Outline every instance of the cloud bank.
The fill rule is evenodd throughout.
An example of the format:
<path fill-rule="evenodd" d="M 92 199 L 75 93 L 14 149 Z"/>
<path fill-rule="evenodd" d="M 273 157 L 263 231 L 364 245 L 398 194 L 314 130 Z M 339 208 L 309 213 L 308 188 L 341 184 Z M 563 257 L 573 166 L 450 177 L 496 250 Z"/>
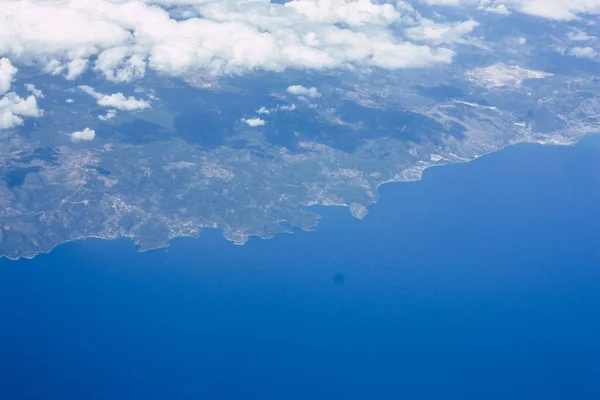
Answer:
<path fill-rule="evenodd" d="M 411 68 L 450 63 L 455 52 L 442 41 L 427 43 L 414 43 L 403 34 L 403 29 L 418 26 L 422 22 L 419 14 L 407 3 L 402 1 L 383 3 L 376 0 L 292 0 L 283 4 L 262 0 L 243 1 L 223 0 L 27 0 L 4 0 L 0 4 L 0 54 L 16 62 L 37 65 L 47 73 L 74 80 L 90 69 L 111 81 L 124 82 L 143 77 L 149 69 L 166 75 L 179 76 L 197 72 L 213 76 L 243 73 L 258 69 L 278 72 L 290 68 L 321 70 L 325 69 L 375 67 L 390 69 Z M 470 33 L 468 27 L 451 34 Z"/>

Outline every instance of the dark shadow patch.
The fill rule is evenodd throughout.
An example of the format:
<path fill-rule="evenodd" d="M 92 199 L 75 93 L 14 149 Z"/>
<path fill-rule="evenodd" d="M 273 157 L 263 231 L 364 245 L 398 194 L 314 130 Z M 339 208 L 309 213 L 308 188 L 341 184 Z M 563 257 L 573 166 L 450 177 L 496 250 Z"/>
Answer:
<path fill-rule="evenodd" d="M 178 136 L 190 144 L 195 144 L 212 148 L 223 145 L 227 136 L 230 132 L 231 128 L 231 118 L 225 118 L 223 112 L 197 109 L 197 110 L 187 112 L 175 118 L 175 127 Z"/>
<path fill-rule="evenodd" d="M 4 176 L 4 180 L 6 184 L 9 189 L 21 186 L 25 181 L 27 175 L 41 171 L 41 167 L 35 166 L 37 167 L 30 167 L 13 169 L 8 171 Z"/>
<path fill-rule="evenodd" d="M 234 140 L 229 140 L 227 143 L 228 146 L 234 149 L 243 149 L 248 148 L 248 143 L 250 143 L 246 140 L 240 139 L 232 139 Z"/>
<path fill-rule="evenodd" d="M 533 125 L 535 127 L 535 131 L 544 132 L 551 132 L 556 131 L 562 129 L 566 127 L 566 123 L 558 117 L 553 113 L 546 109 L 528 109 L 523 118 L 523 120 L 528 123 Z"/>
<path fill-rule="evenodd" d="M 429 98 L 433 99 L 437 101 L 446 101 L 454 99 L 465 98 L 465 93 L 459 88 L 447 85 L 440 85 L 432 87 L 422 86 L 417 86 L 417 91 L 422 95 Z"/>
<path fill-rule="evenodd" d="M 160 125 L 143 120 L 137 120 L 132 122 L 123 124 L 118 126 L 113 130 L 112 134 L 117 135 L 123 142 L 137 145 L 146 144 L 167 137 L 168 133 L 164 127 Z"/>
<path fill-rule="evenodd" d="M 23 152 L 19 154 L 18 162 L 23 163 L 29 163 L 35 160 L 40 160 L 52 165 L 57 165 L 58 152 L 52 148 L 48 147 L 44 147 L 42 148 L 38 148 L 31 152 Z"/>
<path fill-rule="evenodd" d="M 344 274 L 340 273 L 335 273 L 332 278 L 333 282 L 337 285 L 342 285 L 346 282 L 346 278 Z"/>
<path fill-rule="evenodd" d="M 296 112 L 279 113 L 271 118 L 265 129 L 265 136 L 268 142 L 276 146 L 282 146 L 287 148 L 291 151 L 303 151 L 297 147 L 299 141 L 306 140 L 314 140 L 323 143 L 327 141 L 321 134 L 322 127 L 316 121 L 313 114 L 307 115 L 301 111 Z"/>
<path fill-rule="evenodd" d="M 297 146 L 300 141 L 312 141 L 323 144 L 348 153 L 353 152 L 367 140 L 382 137 L 391 137 L 401 140 L 419 143 L 426 141 L 437 143 L 443 134 L 449 134 L 456 137 L 463 137 L 463 128 L 459 126 L 451 128 L 445 127 L 429 117 L 420 114 L 398 110 L 386 110 L 363 107 L 355 103 L 349 102 L 344 102 L 337 105 L 336 115 L 349 125 L 336 124 L 321 118 L 313 113 L 300 110 L 289 113 L 279 113 L 271 119 L 264 129 L 266 139 L 275 146 L 284 146 L 293 152 L 302 153 L 304 149 Z"/>
<path fill-rule="evenodd" d="M 600 64 L 597 62 L 589 59 L 579 58 L 573 56 L 550 52 L 540 57 L 536 60 L 544 71 L 558 75 L 569 75 L 584 74 L 597 75 L 600 70 Z"/>
<path fill-rule="evenodd" d="M 112 172 L 107 169 L 99 166 L 90 165 L 86 165 L 86 168 L 96 170 L 97 173 L 101 175 L 106 176 L 110 175 L 111 173 Z"/>
<path fill-rule="evenodd" d="M 32 119 L 25 119 L 22 126 L 19 127 L 19 132 L 22 134 L 28 135 L 35 131 L 41 126 L 38 120 Z"/>
<path fill-rule="evenodd" d="M 433 119 L 423 115 L 407 111 L 388 109 L 375 109 L 363 107 L 354 103 L 345 103 L 341 109 L 341 116 L 344 121 L 355 123 L 363 122 L 365 125 L 364 129 L 356 133 L 360 139 L 368 139 L 378 137 L 392 137 L 401 140 L 405 140 L 417 143 L 428 141 L 438 142 L 441 134 L 449 134 L 456 137 L 462 137 L 463 133 L 462 128 L 458 127 L 450 130 Z"/>

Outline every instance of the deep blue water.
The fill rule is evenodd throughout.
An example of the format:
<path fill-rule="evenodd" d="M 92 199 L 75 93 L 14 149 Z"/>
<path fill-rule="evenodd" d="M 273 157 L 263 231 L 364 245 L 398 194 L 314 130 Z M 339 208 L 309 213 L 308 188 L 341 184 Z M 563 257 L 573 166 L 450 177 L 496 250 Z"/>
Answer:
<path fill-rule="evenodd" d="M 593 137 L 574 147 L 516 146 L 468 164 L 429 169 L 421 182 L 384 186 L 380 201 L 363 221 L 353 220 L 346 209 L 319 208 L 325 217 L 316 231 L 252 241 L 242 247 L 229 244 L 216 231 L 203 233 L 200 239 L 176 239 L 169 249 L 138 254 L 130 241 L 85 240 L 66 244 L 32 260 L 0 260 L 0 399 L 490 399 L 600 399 L 600 137 Z"/>

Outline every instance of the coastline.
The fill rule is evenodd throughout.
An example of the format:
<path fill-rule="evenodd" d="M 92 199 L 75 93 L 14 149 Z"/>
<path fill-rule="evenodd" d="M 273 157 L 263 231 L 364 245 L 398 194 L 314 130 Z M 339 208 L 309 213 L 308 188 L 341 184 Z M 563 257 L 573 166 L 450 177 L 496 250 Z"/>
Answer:
<path fill-rule="evenodd" d="M 122 239 L 127 239 L 133 243 L 139 253 L 143 253 L 151 251 L 169 248 L 172 240 L 182 238 L 200 239 L 202 231 L 211 230 L 220 231 L 220 235 L 226 240 L 237 246 L 243 246 L 250 238 L 254 237 L 264 240 L 268 240 L 283 233 L 293 234 L 293 232 L 280 232 L 264 237 L 257 235 L 249 235 L 245 236 L 243 241 L 236 240 L 228 238 L 224 233 L 223 228 L 217 227 L 207 226 L 199 229 L 197 235 L 181 235 L 169 237 L 165 244 L 153 247 L 145 248 L 140 248 L 139 242 L 135 241 L 134 237 L 130 236 L 104 237 L 96 235 L 92 235 L 74 238 L 69 239 L 56 244 L 47 250 L 40 250 L 31 255 L 20 255 L 16 257 L 12 257 L 5 255 L 0 255 L 0 260 L 5 259 L 12 261 L 18 261 L 22 259 L 31 260 L 40 255 L 51 253 L 57 247 L 68 243 L 90 239 L 97 239 L 109 241 L 114 241 Z M 488 155 L 494 154 L 506 149 L 520 145 L 537 145 L 545 147 L 573 147 L 579 145 L 582 141 L 589 137 L 600 137 L 600 132 L 591 132 L 583 134 L 577 138 L 567 142 L 530 140 L 532 141 L 520 141 L 508 144 L 498 149 L 481 154 L 471 159 L 462 161 L 450 162 L 414 167 L 409 169 L 411 178 L 400 180 L 394 179 L 383 182 L 377 185 L 377 189 L 388 184 L 398 184 L 421 181 L 426 170 L 438 167 L 442 167 L 461 164 L 467 164 L 480 159 Z M 351 211 L 352 205 L 344 204 L 327 203 L 323 204 L 311 204 L 306 206 L 307 208 L 314 207 L 345 207 L 350 211 L 353 217 L 360 220 L 368 214 L 368 207 L 378 203 L 381 194 L 377 193 L 376 199 L 372 202 L 364 206 L 366 212 L 360 217 L 355 216 Z M 318 219 L 315 225 L 305 229 L 297 226 L 297 229 L 305 232 L 309 232 L 318 229 L 319 221 L 324 218 L 318 214 Z"/>

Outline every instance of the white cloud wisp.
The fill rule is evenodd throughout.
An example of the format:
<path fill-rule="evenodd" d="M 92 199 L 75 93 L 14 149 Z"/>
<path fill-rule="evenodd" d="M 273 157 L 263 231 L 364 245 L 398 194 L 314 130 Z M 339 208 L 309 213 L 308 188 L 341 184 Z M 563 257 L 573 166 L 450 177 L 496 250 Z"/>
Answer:
<path fill-rule="evenodd" d="M 120 92 L 109 95 L 100 93 L 91 87 L 86 85 L 83 85 L 78 88 L 96 99 L 98 105 L 126 111 L 143 110 L 151 107 L 150 103 L 146 100 L 138 99 L 132 96 L 126 97 Z"/>
<path fill-rule="evenodd" d="M 508 14 L 513 10 L 526 14 L 549 19 L 563 21 L 573 20 L 584 14 L 596 15 L 600 15 L 600 0 L 420 0 L 430 5 L 453 6 L 472 6 L 482 10 L 498 14 Z"/>
<path fill-rule="evenodd" d="M 287 88 L 286 91 L 291 94 L 294 95 L 298 96 L 302 96 L 314 99 L 316 98 L 320 98 L 322 96 L 320 92 L 314 87 L 308 88 L 301 85 L 292 85 Z"/>
<path fill-rule="evenodd" d="M 262 119 L 257 117 L 254 118 L 242 119 L 242 123 L 243 122 L 249 126 L 251 127 L 255 127 L 264 126 L 266 122 Z"/>

